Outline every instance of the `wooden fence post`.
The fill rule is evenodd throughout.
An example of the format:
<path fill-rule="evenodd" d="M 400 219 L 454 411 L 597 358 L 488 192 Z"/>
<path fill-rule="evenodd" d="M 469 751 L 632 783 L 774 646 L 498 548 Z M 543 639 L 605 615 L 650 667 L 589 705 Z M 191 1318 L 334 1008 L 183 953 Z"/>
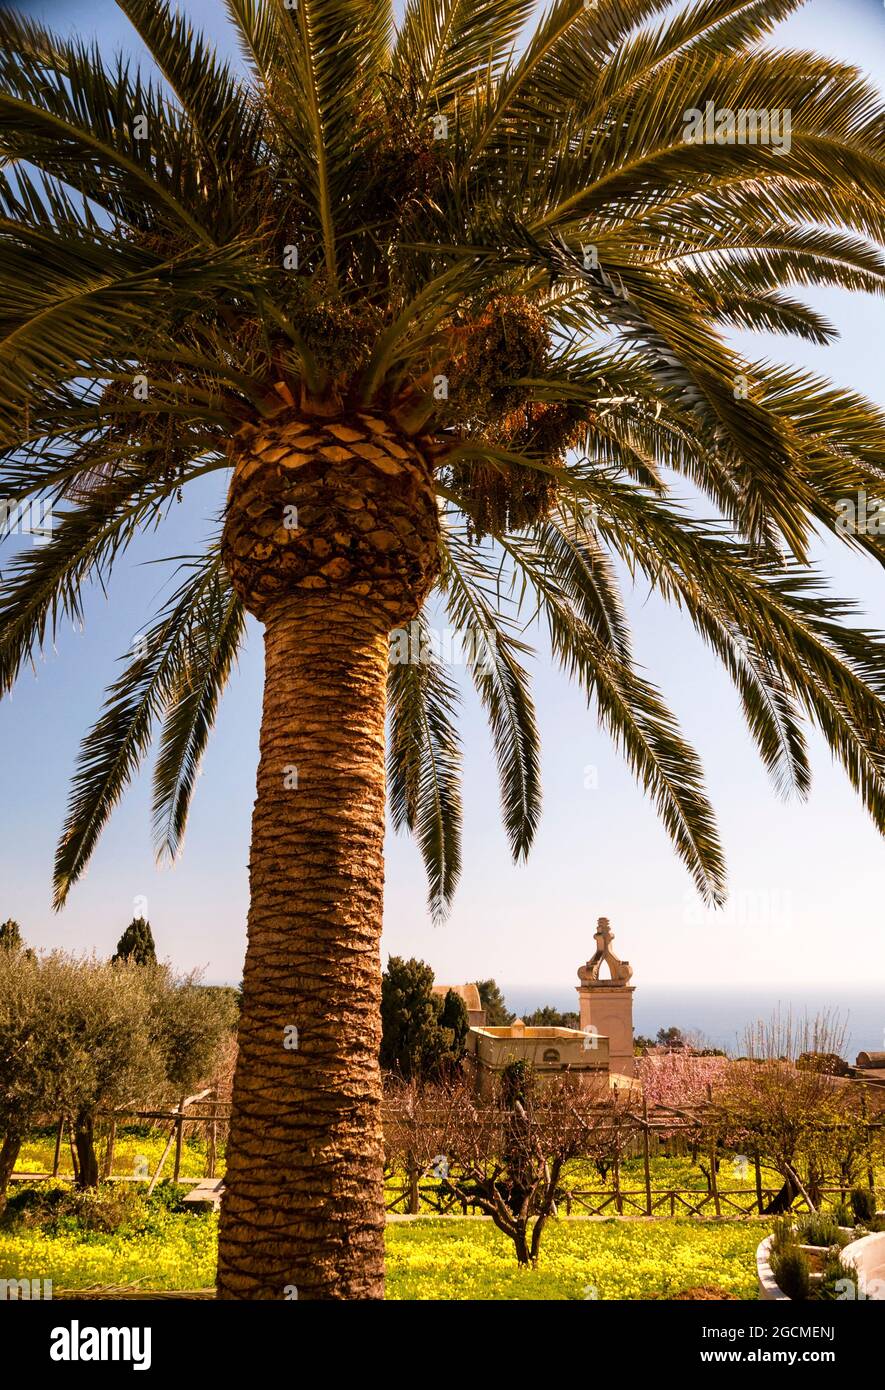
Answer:
<path fill-rule="evenodd" d="M 210 1179 L 215 1177 L 217 1142 L 217 1121 L 213 1111 L 213 1116 L 209 1126 L 208 1148 L 207 1155 L 207 1175 Z"/>
<path fill-rule="evenodd" d="M 619 1215 L 623 1215 L 623 1201 L 621 1193 L 620 1178 L 620 1125 L 616 1120 L 615 1127 L 615 1149 L 613 1165 L 613 1184 L 616 1209 Z"/>
<path fill-rule="evenodd" d="M 861 1112 L 864 1123 L 865 1145 L 867 1160 L 867 1176 L 869 1189 L 875 1194 L 875 1176 L 872 1157 L 871 1137 L 868 1116 L 867 1100 L 865 1088 L 861 1088 Z"/>
<path fill-rule="evenodd" d="M 651 1216 L 653 1212 L 651 1181 L 649 1131 L 647 1101 L 643 1097 L 643 1122 L 642 1126 L 643 1140 L 643 1150 L 646 1204 L 646 1215 Z"/>
<path fill-rule="evenodd" d="M 63 1139 L 65 1121 L 64 1116 L 60 1116 L 58 1122 L 54 1154 L 52 1173 L 52 1177 L 57 1177 L 59 1173 L 60 1161 L 60 1152 Z"/>
<path fill-rule="evenodd" d="M 420 1212 L 419 1174 L 417 1164 L 414 1158 L 410 1157 L 407 1170 L 408 1182 L 408 1200 L 407 1209 L 409 1214 L 416 1215 Z"/>
<path fill-rule="evenodd" d="M 110 1178 L 112 1171 L 114 1159 L 114 1155 L 117 1119 L 112 1117 L 110 1123 L 107 1140 L 104 1162 L 104 1178 Z"/>
<path fill-rule="evenodd" d="M 711 1140 L 710 1147 L 710 1183 L 716 1216 L 721 1218 L 721 1206 L 718 1186 L 717 1169 L 717 1135 L 714 1133 Z"/>
<path fill-rule="evenodd" d="M 763 1196 L 760 1155 L 757 1149 L 754 1158 L 755 1176 L 756 1196 L 759 1215 L 762 1215 L 763 1205 Z"/>
<path fill-rule="evenodd" d="M 173 1173 L 173 1182 L 177 1184 L 180 1176 L 182 1145 L 183 1119 L 182 1115 L 185 1099 L 182 1095 L 179 1110 L 179 1114 L 175 1121 L 175 1155 Z"/>

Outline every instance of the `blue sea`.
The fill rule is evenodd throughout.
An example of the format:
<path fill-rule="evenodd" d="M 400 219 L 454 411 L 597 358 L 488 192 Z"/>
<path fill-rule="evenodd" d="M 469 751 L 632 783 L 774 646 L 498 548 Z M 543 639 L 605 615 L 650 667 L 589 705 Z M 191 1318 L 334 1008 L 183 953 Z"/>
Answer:
<path fill-rule="evenodd" d="M 858 1051 L 885 1051 L 885 988 L 860 990 L 849 987 L 770 987 L 735 989 L 695 989 L 637 984 L 634 996 L 634 1032 L 653 1037 L 660 1028 L 677 1027 L 686 1032 L 702 1034 L 709 1045 L 740 1053 L 745 1029 L 760 1019 L 768 1021 L 779 1008 L 782 1015 L 791 1009 L 794 1023 L 827 1011 L 846 1027 L 846 1042 L 841 1054 L 852 1063 Z M 515 985 L 509 988 L 501 984 L 509 1008 L 521 1016 L 547 1004 L 564 1011 L 577 1009 L 577 993 L 569 988 Z"/>

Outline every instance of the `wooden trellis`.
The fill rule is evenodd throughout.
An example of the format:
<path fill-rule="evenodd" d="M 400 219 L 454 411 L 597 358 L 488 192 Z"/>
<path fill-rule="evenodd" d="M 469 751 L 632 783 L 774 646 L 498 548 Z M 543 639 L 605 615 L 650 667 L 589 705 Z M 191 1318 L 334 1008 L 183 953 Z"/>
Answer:
<path fill-rule="evenodd" d="M 558 1202 L 567 1216 L 636 1216 L 747 1217 L 761 1215 L 783 1187 L 783 1176 L 778 1172 L 776 1187 L 765 1181 L 766 1166 L 757 1152 L 752 1157 L 754 1183 L 752 1188 L 722 1186 L 719 1171 L 723 1156 L 717 1140 L 726 1123 L 723 1111 L 709 1100 L 701 1104 L 648 1108 L 646 1103 L 613 1119 L 610 1107 L 590 1104 L 585 1112 L 595 1135 L 611 1132 L 618 1140 L 612 1145 L 611 1182 L 598 1189 L 564 1188 Z M 651 1139 L 663 1137 L 669 1141 L 678 1135 L 687 1136 L 693 1149 L 709 1154 L 708 1189 L 671 1186 L 654 1188 L 652 1180 Z M 445 1179 L 433 1181 L 411 1179 L 387 1201 L 388 1212 L 416 1214 L 421 1208 L 443 1215 L 460 1209 L 466 1215 L 471 1202 Z M 620 1152 L 628 1146 L 642 1154 L 643 1187 L 624 1188 Z M 816 1188 L 817 1192 L 845 1199 L 848 1194 L 845 1184 L 821 1182 Z M 816 1133 L 834 1133 L 844 1126 L 809 1122 L 807 1129 Z M 868 1152 L 871 1132 L 885 1128 L 885 1120 L 865 1120 Z M 867 1162 L 866 1176 L 869 1189 L 877 1193 L 872 1162 Z M 397 1117 L 403 1123 L 402 1110 Z"/>

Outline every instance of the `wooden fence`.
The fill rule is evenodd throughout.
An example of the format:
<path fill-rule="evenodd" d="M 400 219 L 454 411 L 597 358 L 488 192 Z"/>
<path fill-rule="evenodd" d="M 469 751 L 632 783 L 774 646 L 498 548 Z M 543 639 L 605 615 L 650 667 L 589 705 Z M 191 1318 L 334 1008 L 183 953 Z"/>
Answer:
<path fill-rule="evenodd" d="M 597 1132 L 615 1132 L 612 1161 L 600 1188 L 563 1187 L 557 1204 L 568 1216 L 750 1216 L 763 1214 L 783 1186 L 783 1178 L 757 1154 L 741 1156 L 753 1170 L 753 1186 L 732 1187 L 722 1182 L 722 1166 L 741 1157 L 736 1150 L 724 1150 L 719 1141 L 721 1119 L 714 1105 L 703 1105 L 630 1110 L 613 1125 L 607 1107 L 588 1107 L 588 1113 L 598 1109 Z M 148 1185 L 151 1191 L 159 1179 L 170 1152 L 174 1148 L 172 1181 L 189 1184 L 216 1177 L 218 1129 L 229 1123 L 230 1103 L 211 1099 L 209 1091 L 183 1099 L 175 1110 L 115 1110 L 97 1115 L 109 1123 L 100 1168 L 104 1180 L 116 1182 L 145 1181 L 145 1176 L 115 1175 L 111 1172 L 118 1128 L 127 1120 L 148 1121 L 169 1127 L 166 1147 Z M 387 1174 L 387 1211 L 397 1214 L 468 1212 L 469 1202 L 446 1178 L 434 1179 L 425 1172 L 402 1178 L 402 1187 L 397 1186 L 397 1174 Z M 695 1161 L 707 1159 L 702 1171 L 707 1188 L 653 1185 L 652 1149 L 681 1150 Z M 180 1176 L 185 1126 L 205 1125 L 208 1139 L 205 1175 L 198 1178 Z M 52 1173 L 14 1173 L 14 1181 L 72 1180 L 72 1175 L 59 1172 L 66 1122 L 61 1118 L 57 1125 Z M 885 1194 L 885 1188 L 876 1186 L 871 1135 L 885 1128 L 885 1119 L 866 1121 L 865 1183 L 877 1196 Z M 840 1174 L 835 1181 L 815 1181 L 815 1193 L 847 1199 L 851 1185 Z M 624 1186 L 622 1163 L 624 1157 L 642 1158 L 642 1187 Z M 808 1124 L 809 1131 L 831 1133 L 842 1126 Z"/>
<path fill-rule="evenodd" d="M 170 1110 L 139 1110 L 123 1108 L 97 1112 L 96 1119 L 107 1122 L 107 1131 L 99 1167 L 102 1180 L 114 1182 L 134 1182 L 149 1181 L 149 1192 L 153 1190 L 164 1169 L 170 1153 L 174 1149 L 172 1180 L 177 1183 L 187 1184 L 216 1176 L 219 1128 L 228 1126 L 231 1103 L 211 1099 L 213 1094 L 209 1089 L 195 1096 L 183 1097 L 177 1108 Z M 148 1178 L 146 1174 L 119 1175 L 112 1172 L 118 1128 L 125 1127 L 125 1121 L 152 1121 L 156 1126 L 169 1126 L 166 1146 L 153 1174 Z M 180 1173 L 185 1126 L 205 1125 L 207 1136 L 206 1172 L 198 1178 L 182 1177 Z M 60 1172 L 61 1157 L 66 1131 L 76 1164 L 69 1124 L 64 1116 L 57 1120 L 52 1170 L 47 1172 L 14 1172 L 11 1180 L 32 1182 L 54 1178 L 63 1181 L 74 1180 L 75 1173 Z"/>
<path fill-rule="evenodd" d="M 613 1120 L 610 1106 L 587 1106 L 594 1134 L 611 1133 L 610 1157 L 599 1187 L 562 1186 L 556 1205 L 568 1215 L 742 1217 L 761 1216 L 784 1188 L 784 1176 L 764 1161 L 760 1153 L 743 1154 L 722 1144 L 723 1113 L 710 1101 L 695 1105 L 630 1108 Z M 431 1179 L 426 1169 L 406 1174 L 398 1187 L 396 1173 L 388 1172 L 388 1212 L 417 1215 L 423 1210 L 440 1214 L 467 1213 L 471 1202 L 451 1177 Z M 698 1163 L 707 1187 L 654 1186 L 653 1180 L 653 1156 L 689 1156 Z M 885 1196 L 885 1186 L 877 1189 L 872 1135 L 885 1129 L 885 1119 L 865 1119 L 862 1163 L 864 1184 L 878 1196 Z M 825 1196 L 846 1201 L 857 1181 L 849 1182 L 844 1172 L 816 1174 L 812 1184 L 815 1200 Z M 730 1186 L 723 1176 L 723 1166 L 737 1163 L 752 1175 L 752 1185 Z M 623 1160 L 642 1158 L 642 1187 L 624 1185 Z M 806 1130 L 817 1135 L 834 1135 L 846 1125 L 807 1123 Z M 793 1200 L 795 1210 L 808 1206 L 801 1194 Z M 396 1121 L 401 1125 L 409 1121 L 400 1108 Z"/>

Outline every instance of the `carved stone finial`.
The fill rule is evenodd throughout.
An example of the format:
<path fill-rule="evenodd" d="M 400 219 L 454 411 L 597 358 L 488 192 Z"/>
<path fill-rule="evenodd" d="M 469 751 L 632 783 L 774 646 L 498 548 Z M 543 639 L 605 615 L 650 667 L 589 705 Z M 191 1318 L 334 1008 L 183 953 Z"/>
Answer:
<path fill-rule="evenodd" d="M 592 958 L 578 970 L 578 975 L 583 985 L 600 983 L 600 969 L 603 963 L 607 964 L 610 970 L 612 983 L 626 984 L 632 976 L 632 969 L 627 961 L 620 961 L 610 948 L 615 935 L 610 931 L 609 918 L 600 917 L 594 938 L 596 943 L 596 951 Z"/>

